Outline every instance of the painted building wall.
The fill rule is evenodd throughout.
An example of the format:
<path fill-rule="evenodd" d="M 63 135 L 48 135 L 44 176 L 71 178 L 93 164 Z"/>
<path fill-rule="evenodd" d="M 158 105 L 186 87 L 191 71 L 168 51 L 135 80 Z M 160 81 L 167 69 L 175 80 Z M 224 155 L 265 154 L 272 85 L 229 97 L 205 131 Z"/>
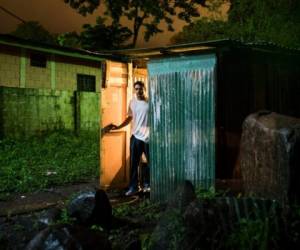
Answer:
<path fill-rule="evenodd" d="M 81 130 L 91 130 L 99 132 L 100 118 L 100 111 L 101 71 L 101 62 L 97 62 L 82 59 L 47 53 L 43 53 L 47 58 L 45 67 L 31 66 L 31 54 L 38 52 L 32 50 L 5 45 L 0 45 L 0 119 L 1 123 L 0 128 L 0 133 L 2 136 L 31 136 L 49 130 L 63 129 L 80 131 Z M 77 74 L 91 75 L 95 76 L 97 93 L 77 92 Z"/>
<path fill-rule="evenodd" d="M 93 75 L 96 79 L 96 92 L 101 92 L 101 79 L 102 75 L 101 70 L 101 62 L 97 62 L 57 55 L 46 54 L 47 59 L 46 68 L 41 67 L 31 66 L 30 59 L 31 50 L 9 47 L 11 46 L 0 45 L 0 86 L 30 88 L 49 89 L 66 90 L 73 91 L 77 90 L 77 74 Z"/>
<path fill-rule="evenodd" d="M 55 85 L 56 85 L 55 89 L 62 90 L 73 90 L 73 91 L 77 89 L 77 74 L 92 75 L 96 77 L 96 92 L 100 92 L 101 90 L 102 79 L 101 68 L 101 63 L 99 62 L 83 61 L 78 59 L 72 58 L 68 58 L 59 56 L 55 56 Z"/>
<path fill-rule="evenodd" d="M 51 63 L 49 60 L 49 56 L 47 56 L 47 61 L 46 66 L 45 68 L 32 66 L 30 64 L 30 51 L 24 51 L 24 57 L 25 65 L 24 70 L 25 78 L 24 87 L 29 88 L 30 88 L 51 89 Z M 21 71 L 23 70 L 22 67 L 22 61 L 21 64 Z"/>
<path fill-rule="evenodd" d="M 15 49 L 10 48 L 7 46 L 1 46 L 0 44 L 0 86 L 14 87 L 18 87 L 20 84 L 20 51 Z"/>

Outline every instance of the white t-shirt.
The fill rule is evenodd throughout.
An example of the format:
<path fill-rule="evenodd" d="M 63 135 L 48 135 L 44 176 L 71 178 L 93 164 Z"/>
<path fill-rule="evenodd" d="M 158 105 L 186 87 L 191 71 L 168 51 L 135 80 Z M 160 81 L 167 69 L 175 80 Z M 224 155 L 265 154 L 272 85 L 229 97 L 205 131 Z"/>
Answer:
<path fill-rule="evenodd" d="M 139 100 L 135 98 L 134 98 L 130 101 L 128 111 L 128 116 L 132 116 L 133 117 L 132 124 L 132 134 L 138 139 L 143 141 L 147 143 L 149 142 L 149 129 L 148 118 L 149 106 L 148 101 L 143 100 Z"/>

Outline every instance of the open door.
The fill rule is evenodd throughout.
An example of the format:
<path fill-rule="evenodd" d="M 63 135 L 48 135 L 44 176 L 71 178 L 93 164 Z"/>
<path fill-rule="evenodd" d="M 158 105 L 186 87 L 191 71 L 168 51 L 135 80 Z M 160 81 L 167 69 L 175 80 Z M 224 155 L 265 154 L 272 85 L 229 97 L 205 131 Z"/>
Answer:
<path fill-rule="evenodd" d="M 112 131 L 106 134 L 102 137 L 101 152 L 100 184 L 101 188 L 118 187 L 124 187 L 127 185 L 129 176 L 129 146 L 130 126 L 129 126 L 117 131 Z M 106 66 L 106 83 L 102 91 L 102 127 L 103 127 L 111 123 L 118 125 L 126 118 L 128 102 L 131 98 L 132 88 L 128 82 L 128 64 L 126 63 L 107 61 Z"/>

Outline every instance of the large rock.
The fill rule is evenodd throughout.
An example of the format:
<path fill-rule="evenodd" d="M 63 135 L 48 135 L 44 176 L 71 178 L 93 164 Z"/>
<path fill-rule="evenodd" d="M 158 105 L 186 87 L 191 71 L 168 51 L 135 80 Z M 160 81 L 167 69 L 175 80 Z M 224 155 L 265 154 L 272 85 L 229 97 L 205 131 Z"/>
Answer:
<path fill-rule="evenodd" d="M 195 189 L 193 185 L 189 180 L 185 180 L 183 183 L 179 184 L 177 188 L 174 193 L 169 195 L 168 205 L 167 210 L 174 209 L 176 209 L 180 211 L 181 212 L 183 212 L 188 205 L 194 200 L 196 199 Z"/>
<path fill-rule="evenodd" d="M 99 225 L 108 230 L 111 228 L 112 220 L 112 207 L 110 203 L 109 199 L 105 191 L 100 189 L 96 191 L 95 196 L 95 205 L 94 209 L 92 213 L 91 223 Z"/>
<path fill-rule="evenodd" d="M 213 232 L 219 227 L 218 231 L 228 233 L 234 229 L 235 229 L 237 223 L 244 219 L 251 220 L 262 220 L 266 218 L 275 217 L 282 212 L 279 203 L 273 200 L 262 199 L 246 198 L 224 197 L 214 197 L 216 198 L 204 199 L 198 199 L 190 203 L 184 213 L 184 218 L 185 222 L 188 227 L 196 230 L 198 234 Z"/>
<path fill-rule="evenodd" d="M 39 232 L 28 244 L 24 250 L 38 250 L 42 249 L 49 250 L 55 249 L 66 250 L 83 250 L 104 249 L 111 250 L 111 245 L 106 234 L 102 232 L 90 229 L 85 227 L 73 225 L 56 225 L 58 226 L 48 227 Z"/>
<path fill-rule="evenodd" d="M 263 227 L 267 228 L 267 226 L 272 228 L 272 233 L 279 233 L 281 226 L 281 221 L 279 220 L 281 212 L 278 202 L 272 200 L 245 198 L 223 197 L 215 197 L 217 198 L 203 199 L 198 199 L 190 203 L 185 212 L 184 213 L 184 218 L 187 236 L 184 242 L 182 242 L 183 249 L 241 249 L 239 248 L 227 248 L 225 247 L 229 242 L 232 233 L 238 233 L 242 225 L 246 226 L 246 230 L 253 229 L 254 225 L 261 225 L 255 228 L 255 236 L 264 234 L 269 232 L 261 230 Z M 258 239 L 250 239 L 254 241 Z M 273 249 L 271 245 L 269 249 Z M 251 237 L 254 235 L 248 236 L 246 237 Z"/>
<path fill-rule="evenodd" d="M 254 114 L 249 115 L 244 122 L 241 142 L 240 157 L 242 176 L 246 195 L 250 195 L 272 199 L 276 199 L 284 204 L 288 201 L 295 200 L 299 200 L 300 196 L 299 194 L 300 152 L 300 119 L 284 116 L 276 113 L 266 112 L 259 112 Z"/>
<path fill-rule="evenodd" d="M 78 223 L 83 224 L 88 224 L 89 221 L 92 215 L 95 205 L 95 192 L 89 191 L 85 192 L 83 192 L 78 194 L 77 196 L 72 199 L 68 205 L 67 210 L 69 216 L 76 219 Z"/>
<path fill-rule="evenodd" d="M 38 223 L 40 223 L 46 226 L 48 226 L 52 224 L 55 224 L 56 221 L 59 220 L 61 214 L 61 210 L 57 208 L 50 208 L 52 209 L 45 210 L 41 212 L 38 216 Z"/>
<path fill-rule="evenodd" d="M 170 194 L 170 198 L 168 202 L 166 210 L 163 214 L 161 218 L 159 223 L 154 230 L 151 237 L 149 249 L 154 250 L 158 250 L 173 249 L 177 246 L 183 241 L 185 236 L 184 234 L 185 226 L 184 227 L 183 213 L 189 204 L 196 199 L 194 187 L 191 182 L 186 180 L 180 185 L 178 187 L 174 193 Z"/>
<path fill-rule="evenodd" d="M 107 195 L 104 190 L 99 189 L 95 192 L 90 191 L 81 193 L 73 199 L 71 201 L 67 209 L 69 216 L 76 219 L 76 222 L 82 225 L 99 225 L 106 229 L 110 229 L 112 217 L 112 208 L 109 200 Z"/>

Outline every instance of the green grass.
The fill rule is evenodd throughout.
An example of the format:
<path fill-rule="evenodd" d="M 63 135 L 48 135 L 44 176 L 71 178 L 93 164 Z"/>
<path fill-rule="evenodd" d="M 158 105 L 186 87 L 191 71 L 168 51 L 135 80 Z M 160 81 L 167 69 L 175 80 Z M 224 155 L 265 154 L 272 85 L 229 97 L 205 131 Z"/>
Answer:
<path fill-rule="evenodd" d="M 230 234 L 226 243 L 230 249 L 253 250 L 255 249 L 260 250 L 265 250 L 270 249 L 270 244 L 276 242 L 277 238 L 279 238 L 278 232 L 276 231 L 272 220 L 267 217 L 266 218 L 253 220 L 251 219 L 243 219 L 239 222 L 238 227 L 231 235 Z"/>
<path fill-rule="evenodd" d="M 0 140 L 0 194 L 19 192 L 29 192 L 35 190 L 57 185 L 87 180 L 99 176 L 99 136 L 91 133 L 84 133 L 77 137 L 73 133 L 66 131 L 57 131 L 51 133 L 45 134 L 39 137 L 33 137 L 21 140 L 8 139 Z"/>

